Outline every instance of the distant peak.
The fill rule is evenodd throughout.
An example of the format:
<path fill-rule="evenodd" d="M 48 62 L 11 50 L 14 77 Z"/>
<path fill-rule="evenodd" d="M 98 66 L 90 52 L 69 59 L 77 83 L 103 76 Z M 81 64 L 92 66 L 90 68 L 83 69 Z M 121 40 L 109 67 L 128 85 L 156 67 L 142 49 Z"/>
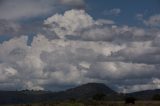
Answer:
<path fill-rule="evenodd" d="M 108 87 L 103 83 L 88 83 L 80 85 L 81 86 L 101 86 Z"/>

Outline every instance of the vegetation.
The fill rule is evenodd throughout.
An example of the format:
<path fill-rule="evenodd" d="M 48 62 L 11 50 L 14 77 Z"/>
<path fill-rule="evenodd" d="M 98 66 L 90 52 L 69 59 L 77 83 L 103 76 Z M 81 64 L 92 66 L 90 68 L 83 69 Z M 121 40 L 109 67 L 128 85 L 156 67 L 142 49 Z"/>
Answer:
<path fill-rule="evenodd" d="M 98 93 L 91 98 L 94 100 L 104 100 L 106 95 L 102 93 Z"/>
<path fill-rule="evenodd" d="M 160 106 L 160 101 L 136 101 L 134 105 L 130 104 L 125 104 L 125 102 L 123 101 L 118 101 L 114 102 L 110 101 L 78 101 L 74 102 L 68 101 L 62 101 L 64 102 L 60 101 L 62 102 L 51 102 L 43 103 L 27 104 L 11 105 L 5 105 L 8 106 Z"/>
<path fill-rule="evenodd" d="M 27 90 L 21 91 L 0 91 L 0 106 L 160 106 L 160 95 L 154 95 L 156 94 L 160 94 L 160 90 L 151 90 L 138 92 L 126 94 L 121 94 L 117 93 L 108 87 L 103 84 L 90 83 L 88 84 L 82 85 L 75 88 L 70 89 L 65 91 L 59 92 L 39 91 L 31 91 Z M 127 99 L 127 97 L 134 97 L 134 98 L 132 98 Z M 135 103 L 135 104 L 131 101 L 133 100 L 135 100 Z M 14 104 L 12 105 L 3 105 L 5 104 Z M 134 99 L 135 98 L 136 98 L 136 100 Z M 128 102 L 125 101 L 127 100 Z M 30 103 L 32 104 L 27 104 Z"/>
<path fill-rule="evenodd" d="M 154 100 L 160 100 L 160 94 L 156 94 L 151 98 Z"/>

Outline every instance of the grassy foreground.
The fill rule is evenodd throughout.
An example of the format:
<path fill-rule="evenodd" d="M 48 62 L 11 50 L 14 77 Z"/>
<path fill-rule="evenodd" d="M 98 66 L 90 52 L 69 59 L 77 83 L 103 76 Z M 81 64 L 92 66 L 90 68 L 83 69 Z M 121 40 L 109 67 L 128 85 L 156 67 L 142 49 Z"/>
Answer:
<path fill-rule="evenodd" d="M 53 102 L 43 103 L 27 104 L 11 105 L 5 105 L 8 106 L 160 106 L 160 101 L 138 101 L 134 104 L 125 104 L 124 101 L 115 102 L 101 101 L 96 101 L 80 102 L 72 102 L 67 101 L 63 102 Z"/>

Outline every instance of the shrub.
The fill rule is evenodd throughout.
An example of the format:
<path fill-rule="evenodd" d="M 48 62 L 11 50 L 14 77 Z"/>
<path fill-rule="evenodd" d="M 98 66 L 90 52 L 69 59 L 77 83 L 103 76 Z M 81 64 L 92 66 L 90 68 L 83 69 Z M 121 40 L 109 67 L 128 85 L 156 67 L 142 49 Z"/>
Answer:
<path fill-rule="evenodd" d="M 152 98 L 152 100 L 160 100 L 160 94 L 155 94 Z"/>
<path fill-rule="evenodd" d="M 100 93 L 95 95 L 91 98 L 94 100 L 104 100 L 104 99 L 106 95 L 102 93 Z"/>

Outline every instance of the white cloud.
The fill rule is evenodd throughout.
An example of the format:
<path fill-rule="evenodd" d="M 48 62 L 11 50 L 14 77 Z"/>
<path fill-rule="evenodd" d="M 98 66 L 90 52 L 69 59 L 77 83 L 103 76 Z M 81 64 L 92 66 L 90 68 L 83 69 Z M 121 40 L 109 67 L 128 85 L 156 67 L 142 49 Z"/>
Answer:
<path fill-rule="evenodd" d="M 157 15 L 150 16 L 148 20 L 144 20 L 144 24 L 146 24 L 148 26 L 155 26 L 160 27 L 160 14 L 155 14 Z"/>
<path fill-rule="evenodd" d="M 111 15 L 116 16 L 120 14 L 121 13 L 121 9 L 117 8 L 114 8 L 110 10 L 106 10 L 102 13 L 105 15 Z"/>
<path fill-rule="evenodd" d="M 0 74 L 1 78 L 0 76 L 0 82 L 6 83 L 5 82 L 7 83 L 10 78 L 11 80 L 13 76 L 13 78 L 16 77 L 17 73 L 18 74 L 17 70 L 16 70 L 12 67 L 8 66 L 10 65 L 4 64 L 0 64 L 0 70 L 1 68 Z"/>
<path fill-rule="evenodd" d="M 1 44 L 0 49 L 1 49 L 0 56 L 1 56 L 0 61 L 3 63 L 0 68 L 3 69 L 0 71 L 3 76 L 0 80 L 2 83 L 8 82 L 15 83 L 16 87 L 17 82 L 19 83 L 18 88 L 23 89 L 27 88 L 28 89 L 50 89 L 45 85 L 56 84 L 62 85 L 65 84 L 80 84 L 85 82 L 96 81 L 102 81 L 106 80 L 105 83 L 110 84 L 116 84 L 115 81 L 122 81 L 120 87 L 124 86 L 122 82 L 127 79 L 132 80 L 140 78 L 142 79 L 155 77 L 155 78 L 159 76 L 159 71 L 158 73 L 159 66 L 152 64 L 152 65 L 140 63 L 120 62 L 114 62 L 108 61 L 107 56 L 111 56 L 112 54 L 122 50 L 126 48 L 126 46 L 131 47 L 135 47 L 139 46 L 141 50 L 144 46 L 144 49 L 151 44 L 137 44 L 137 43 L 130 45 L 119 45 L 112 43 L 106 42 L 84 41 L 62 40 L 64 39 L 49 40 L 42 35 L 37 35 L 32 42 L 31 46 L 27 46 L 26 43 L 27 39 L 24 37 L 16 38 Z M 135 52 L 135 55 L 140 54 L 142 55 L 146 53 L 139 50 Z M 11 85 L 4 85 L 0 87 L 2 88 L 5 86 L 11 87 L 13 84 Z M 136 87 L 135 90 L 141 89 L 140 87 Z M 151 54 L 152 50 L 148 50 Z M 12 78 L 12 81 L 8 80 Z M 128 91 L 132 91 L 129 88 Z M 135 86 L 135 84 L 132 85 Z"/>
<path fill-rule="evenodd" d="M 39 36 L 35 37 L 31 45 L 32 46 L 27 46 L 27 41 L 26 37 L 15 38 L 0 45 L 0 49 L 2 50 L 0 53 L 0 60 L 1 62 L 7 64 L 2 67 L 5 69 L 6 77 L 5 75 L 3 79 L 4 83 L 8 81 L 10 76 L 14 79 L 13 82 L 14 84 L 14 81 L 21 80 L 21 82 L 19 82 L 19 88 L 24 89 L 26 88 L 31 89 L 44 89 L 46 84 L 55 84 L 57 83 L 62 84 L 66 84 L 75 83 L 73 84 L 82 83 L 84 80 L 85 82 L 84 71 L 82 70 L 86 69 L 87 65 L 82 65 L 82 63 L 92 64 L 95 61 L 101 61 L 100 57 L 98 56 L 102 55 L 106 56 L 111 54 L 111 52 L 116 51 L 122 48 L 121 46 L 103 42 L 103 43 L 90 42 L 80 41 L 72 41 L 68 40 L 66 41 L 62 39 L 56 40 L 50 40 L 50 41 L 45 37 L 41 35 L 37 35 Z M 11 68 L 7 66 L 9 66 L 10 64 Z M 110 47 L 113 46 L 114 48 Z"/>
<path fill-rule="evenodd" d="M 102 36 L 101 34 L 97 35 L 97 37 L 100 36 L 102 40 L 105 36 L 105 34 L 103 33 L 110 32 L 112 31 L 108 30 L 108 32 L 106 27 L 105 30 L 101 29 L 104 31 L 99 31 L 102 30 L 95 27 L 101 27 L 106 25 L 110 25 L 114 24 L 114 21 L 110 20 L 101 19 L 97 20 L 93 20 L 93 18 L 87 13 L 83 10 L 69 10 L 64 13 L 64 15 L 58 14 L 56 14 L 46 20 L 45 21 L 44 23 L 49 30 L 55 32 L 58 36 L 60 38 L 66 38 L 66 35 L 70 35 L 76 37 L 82 37 L 82 39 L 88 36 L 89 35 L 85 35 L 86 32 L 91 33 L 93 32 L 88 32 L 88 29 L 94 29 L 94 27 L 98 30 L 97 33 L 102 33 Z M 91 34 L 91 39 L 93 39 L 92 36 Z M 92 33 L 94 33 L 97 31 L 93 30 L 96 31 Z M 84 31 L 84 35 L 83 33 Z M 94 35 L 93 36 L 94 38 Z"/>
<path fill-rule="evenodd" d="M 135 88 L 132 90 L 140 90 L 143 88 L 138 86 L 148 84 L 148 81 L 157 82 L 157 80 L 152 81 L 152 78 L 158 78 L 160 73 L 158 71 L 160 68 L 159 64 L 160 60 L 159 37 L 159 30 L 155 29 L 146 29 L 137 27 L 123 26 L 118 26 L 114 21 L 105 19 L 99 19 L 95 20 L 87 13 L 83 10 L 71 10 L 66 12 L 63 14 L 55 14 L 47 19 L 45 21 L 46 29 L 52 31 L 51 35 L 60 37 L 57 39 L 49 39 L 44 35 L 39 34 L 33 38 L 33 41 L 29 47 L 27 44 L 27 37 L 24 36 L 16 37 L 8 41 L 4 42 L 0 45 L 0 82 L 4 83 L 0 88 L 11 88 L 15 86 L 20 89 L 44 89 L 55 90 L 56 88 L 51 85 L 56 85 L 60 87 L 67 85 L 71 85 L 80 84 L 88 82 L 93 81 L 103 82 L 112 86 L 116 85 L 124 91 L 127 86 Z M 131 91 L 129 88 L 125 90 Z"/>
<path fill-rule="evenodd" d="M 58 14 L 54 15 L 46 20 L 45 20 L 44 24 L 49 26 L 51 28 L 49 28 L 50 30 L 55 32 L 60 38 L 65 38 L 65 35 L 72 35 L 76 36 L 79 35 L 82 30 L 90 27 L 93 25 L 94 25 L 94 21 L 91 16 L 90 17 L 87 13 L 86 14 L 84 10 L 69 10 L 71 11 L 67 11 L 63 14 L 65 15 Z"/>
<path fill-rule="evenodd" d="M 137 84 L 130 86 L 123 86 L 119 87 L 119 90 L 125 93 L 135 92 L 138 91 L 149 90 L 160 89 L 160 84 L 159 80 L 160 82 L 159 78 L 155 78 L 151 79 L 148 83 L 147 81 L 146 84 Z"/>
<path fill-rule="evenodd" d="M 155 46 L 153 46 L 153 42 L 149 41 L 145 41 L 147 42 L 135 42 L 128 44 L 129 45 L 125 48 L 120 50 L 120 51 L 113 53 L 110 57 L 109 55 L 108 60 L 113 61 L 122 61 L 129 62 L 138 63 L 153 64 L 159 64 L 160 60 L 160 54 L 159 56 L 160 50 L 160 48 Z"/>
<path fill-rule="evenodd" d="M 99 25 L 103 25 L 108 24 L 106 25 L 110 24 L 109 25 L 115 24 L 115 22 L 111 20 L 102 19 L 98 19 L 100 20 L 97 20 L 96 24 Z"/>
<path fill-rule="evenodd" d="M 120 80 L 118 79 L 126 79 L 130 78 L 132 79 L 137 78 L 141 78 L 151 75 L 151 73 L 155 73 L 159 74 L 154 65 L 141 64 L 133 63 L 116 62 L 98 62 L 94 64 L 91 67 L 90 71 L 89 71 L 88 75 L 92 77 L 105 79 L 107 80 L 111 80 L 112 83 L 112 80 L 116 79 Z M 152 75 L 153 77 L 153 74 Z"/>
<path fill-rule="evenodd" d="M 109 24 L 102 26 L 93 27 L 87 30 L 83 31 L 83 34 L 82 32 L 80 38 L 84 40 L 103 41 L 111 41 L 125 43 L 129 41 L 144 41 L 146 39 L 147 41 L 147 38 L 151 35 L 144 30 L 145 29 L 134 27 L 124 26 L 108 25 Z"/>
<path fill-rule="evenodd" d="M 87 13 L 83 10 L 69 10 L 64 13 L 64 15 L 62 14 L 56 14 L 50 17 L 46 20 L 44 22 L 45 26 L 46 29 L 51 31 L 56 34 L 59 38 L 68 39 L 68 38 L 73 39 L 78 39 L 90 41 L 108 41 L 123 42 L 129 40 L 127 41 L 142 40 L 147 39 L 150 35 L 143 28 L 131 27 L 125 25 L 123 26 L 116 26 L 114 21 L 105 19 L 101 19 L 95 20 Z"/>

